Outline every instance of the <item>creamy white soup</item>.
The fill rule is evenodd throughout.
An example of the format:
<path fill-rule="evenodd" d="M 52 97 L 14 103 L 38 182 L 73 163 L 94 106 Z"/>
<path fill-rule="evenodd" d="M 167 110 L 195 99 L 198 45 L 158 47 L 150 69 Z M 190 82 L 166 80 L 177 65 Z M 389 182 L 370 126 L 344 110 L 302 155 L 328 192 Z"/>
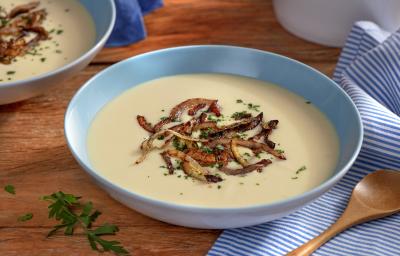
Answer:
<path fill-rule="evenodd" d="M 338 139 L 333 127 L 326 117 L 309 101 L 275 85 L 253 79 L 238 76 L 217 74 L 192 74 L 159 78 L 134 87 L 117 97 L 105 106 L 96 116 L 88 133 L 87 148 L 91 163 L 98 173 L 112 182 L 126 189 L 144 196 L 169 202 L 187 205 L 213 207 L 237 207 L 268 203 L 298 195 L 315 187 L 331 176 L 336 166 L 338 157 Z M 223 127 L 238 121 L 234 119 L 241 113 L 251 114 L 252 118 L 263 112 L 263 123 L 267 124 L 271 120 L 279 120 L 278 124 L 268 138 L 275 143 L 275 151 L 285 156 L 286 161 L 264 152 L 251 156 L 251 150 L 240 147 L 240 154 L 251 163 L 265 159 L 271 163 L 259 170 L 240 175 L 228 175 L 209 166 L 205 167 L 222 179 L 217 182 L 202 181 L 189 175 L 178 165 L 171 175 L 168 170 L 158 148 L 151 151 L 140 164 L 135 163 L 143 153 L 139 145 L 151 135 L 138 124 L 136 117 L 141 114 L 153 125 L 168 116 L 172 108 L 183 101 L 193 98 L 217 99 L 221 113 L 217 125 Z M 238 134 L 240 140 L 246 140 L 260 131 L 256 130 Z M 166 137 L 162 136 L 157 138 L 155 143 L 165 142 Z M 229 163 L 231 169 L 236 169 L 241 166 Z M 186 112 L 181 118 L 184 122 L 189 117 Z M 171 158 L 174 163 L 180 159 Z M 205 112 L 206 108 L 196 114 Z"/>
<path fill-rule="evenodd" d="M 80 2 L 76 0 L 40 0 L 40 5 L 31 11 L 44 10 L 47 14 L 42 23 L 43 27 L 48 33 L 48 39 L 41 41 L 34 47 L 21 56 L 19 56 L 12 60 L 10 64 L 6 64 L 0 63 L 0 83 L 29 78 L 38 75 L 48 72 L 63 66 L 73 61 L 91 48 L 95 42 L 96 32 L 94 23 L 90 15 Z M 0 5 L 3 14 L 9 12 L 17 6 L 23 5 L 28 3 L 35 2 L 34 0 L 1 0 Z M 8 38 L 4 35 L 4 39 Z"/>

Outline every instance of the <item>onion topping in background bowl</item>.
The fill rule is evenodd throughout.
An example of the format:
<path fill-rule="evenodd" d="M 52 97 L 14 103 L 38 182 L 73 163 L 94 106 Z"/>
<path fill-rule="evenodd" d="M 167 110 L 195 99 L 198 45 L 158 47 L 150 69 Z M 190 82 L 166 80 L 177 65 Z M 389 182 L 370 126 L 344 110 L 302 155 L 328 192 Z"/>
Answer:
<path fill-rule="evenodd" d="M 95 56 L 101 49 L 110 35 L 115 22 L 116 12 L 113 0 L 94 1 L 90 0 L 49 1 L 41 0 L 36 1 L 28 0 L 1 0 L 0 6 L 0 105 L 23 100 L 41 94 L 82 70 Z"/>
<path fill-rule="evenodd" d="M 49 39 L 48 33 L 43 26 L 43 20 L 46 19 L 47 13 L 45 9 L 36 9 L 40 4 L 40 2 L 31 2 L 31 3 L 15 6 L 8 14 L 4 9 L 0 9 L 0 63 L 5 64 L 9 64 L 18 56 L 23 56 L 30 50 L 37 45 L 40 41 Z"/>

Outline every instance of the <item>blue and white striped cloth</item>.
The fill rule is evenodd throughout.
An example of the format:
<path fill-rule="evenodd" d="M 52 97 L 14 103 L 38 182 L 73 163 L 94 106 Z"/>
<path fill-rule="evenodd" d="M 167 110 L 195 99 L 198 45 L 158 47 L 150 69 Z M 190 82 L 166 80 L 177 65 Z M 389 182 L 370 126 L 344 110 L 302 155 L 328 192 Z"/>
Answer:
<path fill-rule="evenodd" d="M 210 256 L 219 255 L 283 255 L 317 235 L 333 223 L 340 216 L 346 205 L 352 190 L 356 183 L 367 174 L 377 169 L 400 169 L 400 31 L 390 35 L 382 30 L 374 24 L 369 22 L 357 22 L 354 26 L 343 49 L 334 74 L 334 80 L 344 88 L 356 104 L 361 114 L 365 131 L 364 143 L 360 154 L 354 165 L 345 177 L 332 189 L 316 201 L 302 209 L 288 216 L 278 220 L 252 227 L 226 230 L 222 234 L 208 253 Z M 328 256 L 400 256 L 400 214 L 396 214 L 389 217 L 356 226 L 338 235 L 316 251 L 313 255 Z"/>

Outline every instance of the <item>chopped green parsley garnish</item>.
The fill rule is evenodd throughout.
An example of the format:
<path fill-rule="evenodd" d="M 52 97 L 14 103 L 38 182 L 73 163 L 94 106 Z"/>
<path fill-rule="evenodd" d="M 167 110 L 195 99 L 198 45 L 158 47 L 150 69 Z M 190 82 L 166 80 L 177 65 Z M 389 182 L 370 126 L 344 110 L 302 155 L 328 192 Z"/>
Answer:
<path fill-rule="evenodd" d="M 159 135 L 157 139 L 160 140 L 162 140 L 166 137 L 164 135 L 160 135 L 160 137 Z"/>
<path fill-rule="evenodd" d="M 177 159 L 175 161 L 176 165 L 176 169 L 181 170 L 182 168 L 181 169 L 182 163 L 182 161 Z M 180 176 L 179 174 L 178 179 Z"/>
<path fill-rule="evenodd" d="M 207 118 L 207 120 L 215 122 L 221 122 L 223 119 L 223 115 L 219 116 L 221 117 L 217 117 L 214 115 L 208 115 Z"/>
<path fill-rule="evenodd" d="M 13 75 L 17 72 L 15 71 L 7 71 L 7 73 L 5 74 L 9 75 Z"/>
<path fill-rule="evenodd" d="M 174 138 L 173 142 L 173 146 L 176 147 L 174 148 L 180 151 L 184 151 L 187 147 L 186 144 L 177 138 Z"/>
<path fill-rule="evenodd" d="M 300 174 L 299 173 L 306 170 L 307 169 L 306 166 L 303 166 L 299 168 L 296 172 L 296 174 Z"/>
<path fill-rule="evenodd" d="M 218 144 L 216 147 L 217 151 L 218 150 L 222 151 L 226 148 L 222 145 Z"/>
<path fill-rule="evenodd" d="M 257 105 L 250 103 L 247 104 L 249 110 L 252 110 L 257 112 L 261 111 L 259 109 L 260 105 Z"/>
<path fill-rule="evenodd" d="M 207 147 L 202 147 L 201 150 L 206 153 L 211 154 L 213 153 L 213 150 L 211 148 Z"/>
<path fill-rule="evenodd" d="M 276 149 L 275 151 L 280 154 L 284 153 L 286 151 L 282 149 Z"/>
<path fill-rule="evenodd" d="M 242 111 L 240 112 L 236 112 L 231 115 L 231 118 L 236 119 L 241 119 L 248 115 L 249 113 L 246 111 Z"/>
<path fill-rule="evenodd" d="M 243 103 L 243 100 L 239 99 L 238 100 L 237 98 L 236 103 Z"/>
<path fill-rule="evenodd" d="M 311 104 L 311 102 L 309 101 L 304 102 L 307 104 Z"/>
<path fill-rule="evenodd" d="M 213 130 L 212 128 L 208 128 L 204 130 L 201 130 L 199 137 L 199 138 L 203 139 L 207 139 L 210 133 L 214 131 Z"/>
<path fill-rule="evenodd" d="M 159 118 L 161 119 L 159 120 L 163 120 L 162 121 L 167 119 L 169 117 L 164 116 Z"/>
<path fill-rule="evenodd" d="M 46 60 L 46 58 L 41 58 L 40 60 L 41 62 L 45 62 Z"/>
<path fill-rule="evenodd" d="M 220 189 L 221 189 L 221 185 L 218 185 L 217 188 Z"/>
<path fill-rule="evenodd" d="M 64 31 L 60 29 L 61 30 L 57 30 L 56 34 L 59 35 L 63 33 Z"/>
<path fill-rule="evenodd" d="M 237 134 L 237 138 L 238 137 L 241 139 L 246 139 L 248 135 L 246 133 L 240 132 Z"/>
<path fill-rule="evenodd" d="M 7 25 L 8 21 L 5 17 L 0 17 L 0 27 L 2 27 L 6 25 Z"/>

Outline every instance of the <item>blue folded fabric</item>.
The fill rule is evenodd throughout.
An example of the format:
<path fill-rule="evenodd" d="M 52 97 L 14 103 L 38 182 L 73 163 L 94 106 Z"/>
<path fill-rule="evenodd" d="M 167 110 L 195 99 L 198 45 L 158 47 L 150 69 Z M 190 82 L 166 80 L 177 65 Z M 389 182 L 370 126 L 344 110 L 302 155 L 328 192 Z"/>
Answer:
<path fill-rule="evenodd" d="M 357 22 L 354 26 L 343 49 L 334 74 L 334 79 L 352 98 L 361 114 L 364 126 L 365 136 L 361 152 L 357 160 L 349 172 L 335 187 L 313 203 L 290 215 L 278 220 L 252 227 L 227 230 L 220 236 L 208 254 L 213 255 L 284 255 L 320 233 L 337 220 L 346 206 L 352 190 L 358 181 L 371 172 L 378 169 L 400 169 L 400 31 L 390 35 L 371 22 Z M 356 226 L 338 235 L 317 250 L 313 255 L 322 256 L 400 256 L 400 213 L 395 215 Z"/>
<path fill-rule="evenodd" d="M 146 30 L 144 25 L 143 16 L 155 9 L 160 7 L 164 4 L 162 0 L 115 0 L 116 7 L 117 11 L 117 18 L 115 26 L 113 31 L 109 39 L 106 44 L 106 47 L 110 47 L 123 46 L 128 45 L 141 40 L 146 37 Z"/>

